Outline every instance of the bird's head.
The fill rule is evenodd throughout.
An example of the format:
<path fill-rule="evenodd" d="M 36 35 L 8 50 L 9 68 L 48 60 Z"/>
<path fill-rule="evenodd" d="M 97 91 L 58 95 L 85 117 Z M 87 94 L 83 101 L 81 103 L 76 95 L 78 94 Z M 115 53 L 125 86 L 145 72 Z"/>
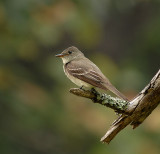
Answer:
<path fill-rule="evenodd" d="M 84 55 L 79 49 L 73 46 L 72 46 L 70 47 L 69 47 L 66 49 L 60 54 L 54 55 L 57 57 L 63 58 L 62 59 L 64 64 L 69 62 L 77 58 L 83 57 Z"/>

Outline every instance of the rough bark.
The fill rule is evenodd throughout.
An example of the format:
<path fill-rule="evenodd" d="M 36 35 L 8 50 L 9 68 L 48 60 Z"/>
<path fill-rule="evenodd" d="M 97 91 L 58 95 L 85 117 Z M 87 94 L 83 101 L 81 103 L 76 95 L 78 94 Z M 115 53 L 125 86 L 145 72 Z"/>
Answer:
<path fill-rule="evenodd" d="M 70 92 L 76 95 L 84 97 L 89 98 L 95 103 L 98 103 L 111 108 L 115 110 L 116 112 L 120 113 L 120 116 L 113 122 L 111 126 L 107 132 L 101 139 L 102 142 L 110 143 L 111 140 L 124 128 L 129 124 L 133 126 L 133 129 L 139 126 L 151 113 L 158 105 L 160 102 L 160 69 L 150 82 L 133 100 L 129 102 L 116 98 L 111 97 L 106 94 L 99 94 L 101 93 L 94 91 L 96 90 L 87 91 L 80 89 L 75 88 L 70 90 Z"/>
<path fill-rule="evenodd" d="M 87 90 L 77 88 L 74 88 L 70 89 L 70 92 L 78 96 L 79 96 L 91 99 L 94 103 L 97 103 L 113 109 L 117 112 L 119 113 L 123 113 L 127 107 L 127 104 L 130 103 L 126 101 L 121 99 L 112 97 L 109 95 L 102 93 L 97 92 L 95 89 Z"/>

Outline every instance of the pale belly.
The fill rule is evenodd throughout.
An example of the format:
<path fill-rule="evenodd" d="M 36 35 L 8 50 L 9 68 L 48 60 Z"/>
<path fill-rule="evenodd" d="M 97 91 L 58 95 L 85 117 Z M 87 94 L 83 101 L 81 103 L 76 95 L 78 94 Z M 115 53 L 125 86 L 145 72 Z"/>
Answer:
<path fill-rule="evenodd" d="M 77 86 L 82 87 L 82 86 L 88 89 L 89 87 L 89 89 L 94 87 L 92 85 L 85 82 L 79 79 L 72 76 L 66 72 L 64 71 L 66 75 L 71 81 L 77 85 Z"/>

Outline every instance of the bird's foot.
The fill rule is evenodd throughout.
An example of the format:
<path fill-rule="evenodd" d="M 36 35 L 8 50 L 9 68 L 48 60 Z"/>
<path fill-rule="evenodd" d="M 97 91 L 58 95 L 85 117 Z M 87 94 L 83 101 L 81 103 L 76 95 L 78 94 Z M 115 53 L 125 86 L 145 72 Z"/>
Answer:
<path fill-rule="evenodd" d="M 95 94 L 98 92 L 93 88 L 91 88 L 91 92 Z"/>
<path fill-rule="evenodd" d="M 84 90 L 82 85 L 80 88 L 82 90 Z"/>
<path fill-rule="evenodd" d="M 91 88 L 90 92 L 93 94 L 94 94 L 95 97 L 91 100 L 94 102 L 97 102 L 98 101 L 98 97 L 101 95 L 94 89 L 96 88 Z"/>

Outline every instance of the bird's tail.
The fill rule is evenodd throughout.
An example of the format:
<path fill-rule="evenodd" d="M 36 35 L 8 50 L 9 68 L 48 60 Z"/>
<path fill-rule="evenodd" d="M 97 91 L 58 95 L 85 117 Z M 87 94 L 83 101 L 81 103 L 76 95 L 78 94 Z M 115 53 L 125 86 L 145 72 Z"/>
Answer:
<path fill-rule="evenodd" d="M 107 84 L 106 88 L 112 92 L 119 97 L 127 101 L 129 101 L 126 96 L 125 96 L 120 92 L 111 84 L 109 85 Z"/>

